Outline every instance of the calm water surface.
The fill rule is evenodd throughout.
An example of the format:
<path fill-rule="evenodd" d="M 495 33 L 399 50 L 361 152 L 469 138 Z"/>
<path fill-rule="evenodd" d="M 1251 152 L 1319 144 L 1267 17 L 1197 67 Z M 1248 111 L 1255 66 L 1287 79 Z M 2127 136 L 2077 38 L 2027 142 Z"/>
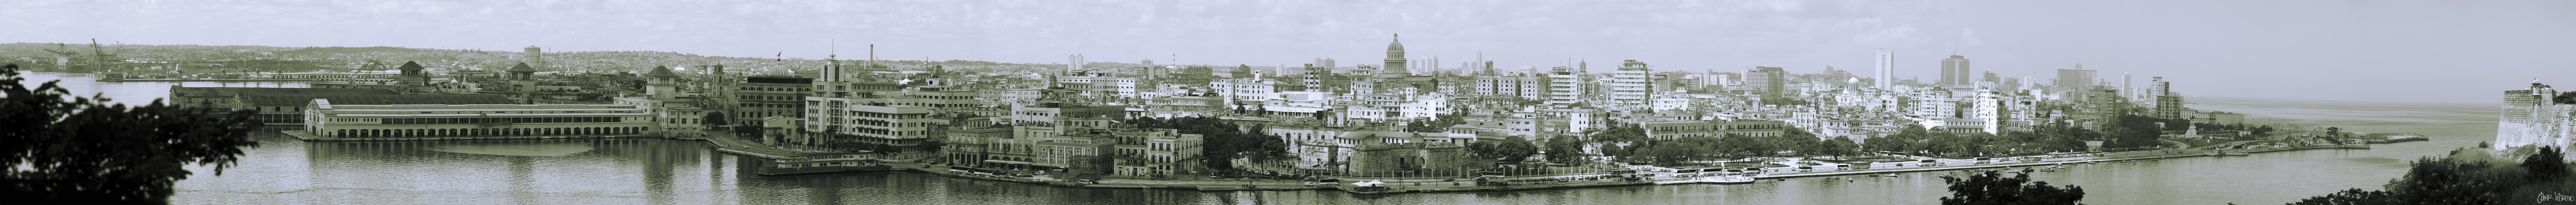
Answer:
<path fill-rule="evenodd" d="M 1739 185 L 1690 185 L 1632 186 L 1489 192 L 1417 193 L 1355 196 L 1338 191 L 1211 191 L 1067 188 L 961 179 L 906 172 L 843 173 L 763 177 L 746 173 L 743 157 L 710 152 L 695 141 L 650 139 L 518 140 L 380 142 L 302 142 L 268 131 L 254 138 L 267 146 L 251 149 L 238 166 L 214 177 L 209 170 L 182 182 L 173 202 L 181 204 L 1934 204 L 1947 193 L 1938 172 L 1839 180 L 1804 178 Z M 2404 172 L 2405 161 L 2492 139 L 2496 107 L 2482 104 L 2395 103 L 2195 97 L 2196 109 L 2246 113 L 2279 122 L 2335 126 L 2362 132 L 2420 133 L 2436 140 L 2382 145 L 2370 150 L 2310 150 L 2262 153 L 2249 156 L 2197 157 L 2153 161 L 2080 165 L 2070 171 L 2036 173 L 2035 180 L 2083 186 L 2088 204 L 2278 204 L 2349 188 L 2373 189 Z M 76 93 L 104 93 L 125 103 L 140 103 L 166 96 L 168 86 L 304 87 L 298 82 L 94 82 L 81 75 L 33 74 L 35 80 L 61 79 Z"/>

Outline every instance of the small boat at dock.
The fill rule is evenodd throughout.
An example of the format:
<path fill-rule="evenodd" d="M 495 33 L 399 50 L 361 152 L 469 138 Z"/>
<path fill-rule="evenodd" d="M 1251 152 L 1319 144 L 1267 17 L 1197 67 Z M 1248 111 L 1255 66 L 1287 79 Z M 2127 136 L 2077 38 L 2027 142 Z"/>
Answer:
<path fill-rule="evenodd" d="M 1720 184 L 1749 184 L 1757 180 L 1751 177 L 1729 175 L 1731 176 L 1721 176 L 1705 178 L 1701 181 Z"/>

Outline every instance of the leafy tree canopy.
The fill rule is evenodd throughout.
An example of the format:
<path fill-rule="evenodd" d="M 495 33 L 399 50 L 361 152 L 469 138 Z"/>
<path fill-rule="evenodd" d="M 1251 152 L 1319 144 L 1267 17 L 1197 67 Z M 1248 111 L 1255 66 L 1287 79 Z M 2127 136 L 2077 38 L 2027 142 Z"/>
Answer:
<path fill-rule="evenodd" d="M 70 92 L 51 81 L 31 88 L 22 83 L 17 64 L 0 67 L 0 108 L 0 133 L 0 139 L 11 142 L 0 146 L 8 156 L 0 157 L 0 167 L 24 167 L 0 175 L 12 203 L 45 204 L 166 204 L 169 196 L 175 192 L 174 183 L 194 173 L 184 168 L 189 164 L 210 165 L 218 176 L 244 153 L 241 147 L 257 146 L 257 142 L 248 139 L 250 132 L 260 126 L 253 118 L 256 112 L 183 108 L 156 101 L 138 106 L 112 104 L 104 97 L 65 98 Z"/>

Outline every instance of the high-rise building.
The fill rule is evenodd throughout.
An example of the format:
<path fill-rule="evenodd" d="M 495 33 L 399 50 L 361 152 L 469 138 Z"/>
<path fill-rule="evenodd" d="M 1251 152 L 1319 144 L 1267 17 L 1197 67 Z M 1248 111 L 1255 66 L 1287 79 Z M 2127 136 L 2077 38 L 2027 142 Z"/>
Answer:
<path fill-rule="evenodd" d="M 1083 55 L 1078 54 L 1068 55 L 1068 63 L 1067 70 L 1078 70 L 1082 69 L 1087 62 L 1085 60 Z"/>
<path fill-rule="evenodd" d="M 1581 97 L 1587 95 L 1580 88 L 1579 76 L 1572 69 L 1559 69 L 1551 71 L 1547 77 L 1549 85 L 1547 103 L 1554 105 L 1570 105 L 1577 101 Z"/>
<path fill-rule="evenodd" d="M 2171 81 L 2161 81 L 2162 77 L 2151 77 L 2150 88 L 2143 92 L 2150 93 L 2145 97 L 2153 99 L 2150 106 L 2152 109 L 2150 115 L 2157 118 L 2176 119 L 2184 118 L 2182 112 L 2183 107 L 2182 96 L 2177 93 L 2170 92 Z"/>
<path fill-rule="evenodd" d="M 1336 68 L 1336 60 L 1329 58 L 1317 58 L 1313 64 L 1324 69 L 1329 70 Z"/>
<path fill-rule="evenodd" d="M 1305 64 L 1303 68 L 1297 71 L 1303 75 L 1301 81 L 1305 86 L 1304 92 L 1317 92 L 1326 91 L 1322 79 L 1330 74 L 1329 68 L 1319 67 L 1315 64 Z"/>
<path fill-rule="evenodd" d="M 2116 87 L 2122 90 L 2121 93 L 2122 97 L 2137 99 L 2140 101 L 2147 101 L 2152 102 L 2151 96 L 2156 95 L 2160 95 L 2160 93 L 2147 93 L 2140 90 L 2135 87 L 2133 74 L 2125 72 L 2121 74 L 2121 82 Z"/>
<path fill-rule="evenodd" d="M 2016 79 L 2013 84 L 2017 85 L 2017 89 L 2032 89 L 2037 86 L 2038 81 L 2033 77 L 2026 76 L 2021 78 Z"/>
<path fill-rule="evenodd" d="M 1614 73 L 1611 90 L 1611 99 L 1621 107 L 1632 107 L 1643 106 L 1650 98 L 1649 75 L 1651 71 L 1647 64 L 1632 60 L 1626 60 Z"/>
<path fill-rule="evenodd" d="M 1959 55 L 1950 55 L 1948 59 L 1942 60 L 1941 78 L 1937 79 L 1936 85 L 1972 85 L 1974 80 L 1971 76 L 1970 61 Z"/>
<path fill-rule="evenodd" d="M 1787 74 L 1783 68 L 1777 67 L 1756 67 L 1745 72 L 1744 87 L 1753 93 L 1762 94 L 1774 94 L 1780 92 L 1786 88 Z"/>
<path fill-rule="evenodd" d="M 1409 65 L 1415 66 L 1409 70 L 1416 72 L 1421 72 L 1425 74 L 1436 74 L 1445 69 L 1436 68 L 1440 65 L 1437 56 L 1424 56 L 1415 58 L 1412 62 L 1408 62 Z"/>
<path fill-rule="evenodd" d="M 1896 80 L 1893 74 L 1893 60 L 1894 52 L 1884 49 L 1880 49 L 1876 51 L 1877 57 L 1877 70 L 1874 86 L 1882 90 L 1892 90 Z"/>
<path fill-rule="evenodd" d="M 2096 84 L 2095 76 L 2097 71 L 2084 69 L 2083 64 L 2079 63 L 2072 69 L 2057 69 L 2058 78 L 2051 85 L 2057 91 L 2079 91 L 2089 89 Z"/>
<path fill-rule="evenodd" d="M 2005 85 L 2000 83 L 2005 82 L 1996 73 L 1988 72 L 1984 72 L 1982 78 L 1978 81 L 1985 82 L 1994 82 L 1999 83 L 1996 85 Z"/>

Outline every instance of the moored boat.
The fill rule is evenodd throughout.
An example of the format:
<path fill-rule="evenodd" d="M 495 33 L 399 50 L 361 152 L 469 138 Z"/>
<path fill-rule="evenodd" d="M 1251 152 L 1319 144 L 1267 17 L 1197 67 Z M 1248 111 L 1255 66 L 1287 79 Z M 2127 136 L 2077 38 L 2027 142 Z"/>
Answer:
<path fill-rule="evenodd" d="M 1721 184 L 1747 184 L 1756 181 L 1755 178 L 1737 175 L 1729 175 L 1727 176 L 1717 176 L 1704 178 L 1700 181 Z"/>

